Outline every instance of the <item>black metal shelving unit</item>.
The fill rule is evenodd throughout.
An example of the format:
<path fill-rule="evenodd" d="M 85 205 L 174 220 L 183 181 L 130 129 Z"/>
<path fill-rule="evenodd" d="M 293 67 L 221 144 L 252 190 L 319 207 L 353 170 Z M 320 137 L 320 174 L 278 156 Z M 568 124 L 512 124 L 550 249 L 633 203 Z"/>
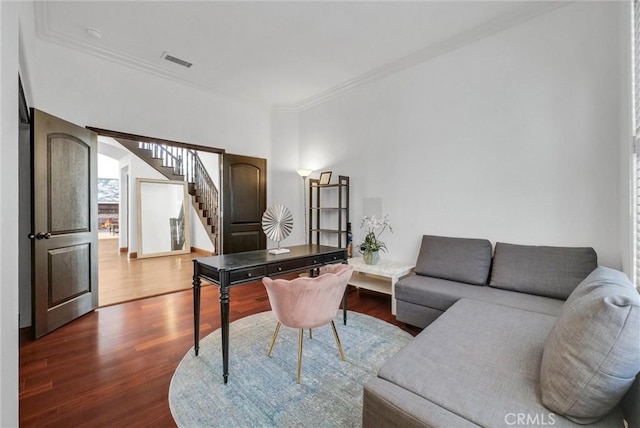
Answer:
<path fill-rule="evenodd" d="M 319 179 L 309 179 L 309 242 L 312 243 L 326 245 L 334 245 L 341 248 L 345 248 L 347 244 L 347 225 L 350 221 L 349 210 L 349 177 L 340 175 L 337 183 L 324 184 L 320 184 Z"/>

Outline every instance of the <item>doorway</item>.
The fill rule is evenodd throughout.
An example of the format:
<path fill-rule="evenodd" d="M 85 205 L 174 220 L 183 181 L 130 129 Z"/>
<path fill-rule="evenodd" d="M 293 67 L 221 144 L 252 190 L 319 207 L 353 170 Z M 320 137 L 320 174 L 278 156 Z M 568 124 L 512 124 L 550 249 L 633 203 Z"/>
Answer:
<path fill-rule="evenodd" d="M 169 182 L 169 177 L 161 175 L 167 169 L 159 166 L 157 160 L 146 161 L 137 151 L 140 140 L 148 143 L 152 139 L 107 131 L 98 133 L 99 151 L 103 156 L 99 158 L 98 172 L 100 185 L 106 185 L 105 189 L 99 190 L 99 203 L 101 207 L 99 253 L 100 306 L 106 306 L 132 300 L 189 289 L 192 281 L 192 259 L 213 254 L 216 250 L 210 236 L 206 234 L 205 225 L 198 216 L 195 198 L 192 205 L 190 196 L 186 207 L 189 214 L 188 220 L 191 243 L 188 254 L 141 258 L 142 254 L 138 243 L 143 242 L 142 232 L 149 233 L 147 228 L 140 228 L 138 181 L 151 179 Z M 211 152 L 197 149 L 198 157 L 215 185 L 219 186 L 220 180 L 219 174 L 221 158 L 219 151 Z M 112 208 L 113 216 L 109 217 L 108 204 L 114 202 L 118 205 Z M 170 178 L 174 183 L 178 178 L 172 172 Z M 155 160 L 160 156 L 154 154 Z M 111 180 L 117 183 L 114 187 Z"/>
<path fill-rule="evenodd" d="M 128 152 L 129 161 L 125 163 L 121 162 L 121 156 L 115 156 L 118 160 L 118 187 L 120 191 L 117 207 L 112 206 L 102 212 L 107 216 L 102 220 L 100 234 L 103 239 L 98 239 L 98 259 L 99 291 L 108 290 L 110 284 L 114 284 L 129 293 L 114 294 L 111 298 L 98 298 L 97 306 L 105 306 L 127 301 L 191 288 L 193 258 L 211 255 L 214 249 L 218 251 L 222 249 L 222 237 L 218 243 L 217 248 L 206 248 L 201 240 L 194 239 L 190 255 L 137 259 L 135 244 L 137 240 L 136 232 L 137 210 L 134 173 L 144 162 Z M 21 255 L 20 284 L 20 327 L 29 327 L 32 323 L 32 287 L 33 281 L 31 273 L 31 241 L 26 237 L 31 231 L 33 205 L 29 196 L 32 192 L 34 171 L 31 164 L 32 148 L 30 144 L 31 132 L 26 115 L 24 126 L 20 127 L 21 152 L 20 157 L 21 172 L 28 176 L 20 182 L 21 194 L 26 196 L 20 200 L 20 222 L 21 239 L 18 251 Z M 221 189 L 224 180 L 220 171 L 222 170 L 224 150 L 191 145 L 180 143 L 175 143 L 197 151 L 215 173 L 217 184 Z M 209 226 L 221 235 L 222 216 L 220 215 L 213 224 L 204 224 L 192 220 L 191 225 Z M 107 137 L 138 138 L 135 136 L 107 131 Z M 259 172 L 265 176 L 256 181 L 266 184 L 266 167 Z M 254 192 L 266 201 L 266 192 Z M 102 130 L 86 127 L 104 137 Z M 24 111 L 29 112 L 25 102 Z M 264 206 L 263 202 L 255 206 Z M 252 193 L 241 189 L 244 193 Z M 104 253 L 109 257 L 103 258 Z"/>

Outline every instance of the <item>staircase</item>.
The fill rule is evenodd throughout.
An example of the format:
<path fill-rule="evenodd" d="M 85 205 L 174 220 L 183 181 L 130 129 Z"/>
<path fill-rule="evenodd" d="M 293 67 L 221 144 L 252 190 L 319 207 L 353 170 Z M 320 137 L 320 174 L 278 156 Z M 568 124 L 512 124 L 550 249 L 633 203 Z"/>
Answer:
<path fill-rule="evenodd" d="M 161 143 L 154 143 L 134 141 L 120 138 L 115 138 L 118 142 L 170 180 L 184 181 L 188 182 L 188 190 L 194 207 L 214 247 L 214 254 L 219 254 L 219 232 L 218 228 L 219 222 L 219 192 L 212 180 L 195 150 L 183 147 L 173 146 Z"/>

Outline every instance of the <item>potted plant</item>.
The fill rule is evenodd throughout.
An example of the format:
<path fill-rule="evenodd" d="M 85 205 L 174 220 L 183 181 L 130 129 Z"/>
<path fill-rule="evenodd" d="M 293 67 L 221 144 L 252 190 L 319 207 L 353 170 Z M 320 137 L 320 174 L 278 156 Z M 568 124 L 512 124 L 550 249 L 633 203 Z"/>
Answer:
<path fill-rule="evenodd" d="M 358 245 L 359 252 L 363 255 L 363 259 L 366 264 L 375 265 L 379 260 L 379 251 L 387 251 L 386 244 L 382 241 L 380 239 L 381 234 L 388 228 L 392 233 L 393 231 L 387 215 L 382 219 L 378 219 L 374 216 L 364 216 L 360 228 L 366 230 L 366 233 L 364 241 Z M 379 229 L 379 232 L 375 232 Z"/>

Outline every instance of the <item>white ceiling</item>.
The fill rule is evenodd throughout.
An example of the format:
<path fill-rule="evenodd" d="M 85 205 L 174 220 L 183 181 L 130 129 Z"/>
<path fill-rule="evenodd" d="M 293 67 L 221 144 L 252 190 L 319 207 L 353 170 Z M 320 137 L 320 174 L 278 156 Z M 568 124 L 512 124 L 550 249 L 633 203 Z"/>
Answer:
<path fill-rule="evenodd" d="M 286 2 L 264 1 L 253 2 L 241 1 L 37 1 L 35 5 L 38 37 L 149 72 L 215 92 L 252 99 L 271 105 L 299 108 L 351 87 L 410 66 L 506 28 L 560 6 L 557 2 L 461 1 L 427 1 L 417 2 L 381 1 L 374 2 L 356 1 L 296 1 Z M 195 64 L 187 69 L 160 58 L 164 51 Z M 96 28 L 103 34 L 99 40 L 86 33 L 89 28 Z"/>

